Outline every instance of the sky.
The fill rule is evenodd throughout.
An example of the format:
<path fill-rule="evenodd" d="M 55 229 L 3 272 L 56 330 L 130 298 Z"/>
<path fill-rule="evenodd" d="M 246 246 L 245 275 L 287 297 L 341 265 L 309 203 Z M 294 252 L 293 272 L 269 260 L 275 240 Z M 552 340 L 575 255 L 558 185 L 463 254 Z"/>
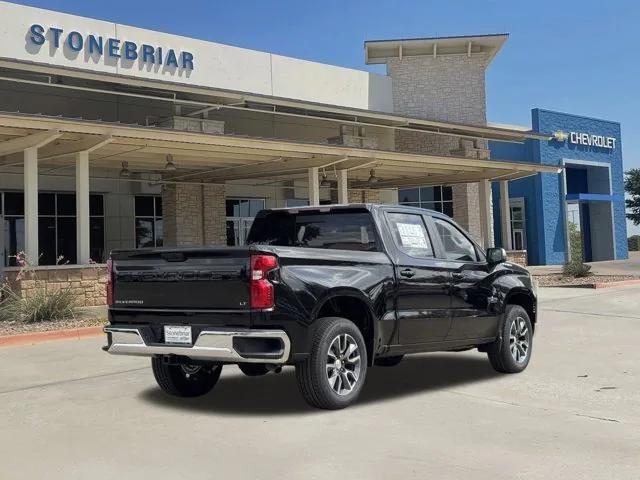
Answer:
<path fill-rule="evenodd" d="M 235 0 L 226 2 L 211 0 L 110 0 L 106 2 L 79 0 L 20 0 L 19 3 L 227 44 L 347 67 L 384 73 L 383 66 L 364 65 L 363 41 L 377 39 L 509 33 L 509 39 L 487 71 L 487 115 L 490 122 L 531 125 L 531 109 L 537 107 L 617 121 L 622 124 L 622 144 L 625 169 L 640 168 L 640 116 L 635 114 L 640 108 L 640 2 L 619 0 L 546 1 L 453 0 L 436 2 L 428 0 L 324 0 L 315 2 L 300 0 Z M 640 228 L 633 228 L 633 233 L 640 233 Z"/>

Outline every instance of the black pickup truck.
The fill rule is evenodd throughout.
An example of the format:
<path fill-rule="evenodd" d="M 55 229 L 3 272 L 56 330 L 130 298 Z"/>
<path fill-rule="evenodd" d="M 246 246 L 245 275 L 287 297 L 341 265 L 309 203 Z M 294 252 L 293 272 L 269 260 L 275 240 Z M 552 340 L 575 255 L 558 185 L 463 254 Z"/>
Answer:
<path fill-rule="evenodd" d="M 492 248 L 485 252 L 448 217 L 437 212 L 410 207 L 356 204 L 263 210 L 256 216 L 245 247 L 168 248 L 112 251 L 109 264 L 107 353 L 152 357 L 153 373 L 161 389 L 176 396 L 198 396 L 209 392 L 217 382 L 224 364 L 235 364 L 250 377 L 280 371 L 283 365 L 295 365 L 298 387 L 308 403 L 319 408 L 336 409 L 354 403 L 363 387 L 369 366 L 396 366 L 406 354 L 437 351 L 461 351 L 475 348 L 487 353 L 493 368 L 511 374 L 525 369 L 531 356 L 537 301 L 536 288 L 527 270 L 506 261 L 505 250 Z"/>

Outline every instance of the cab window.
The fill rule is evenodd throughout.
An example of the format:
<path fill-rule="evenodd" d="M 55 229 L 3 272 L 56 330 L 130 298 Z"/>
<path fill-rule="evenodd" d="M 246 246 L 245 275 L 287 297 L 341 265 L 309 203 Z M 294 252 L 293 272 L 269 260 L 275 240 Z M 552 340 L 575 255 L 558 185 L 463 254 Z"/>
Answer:
<path fill-rule="evenodd" d="M 412 257 L 419 258 L 429 258 L 434 256 L 432 245 L 422 216 L 418 214 L 394 213 L 387 213 L 388 222 L 396 244 L 399 250 Z"/>
<path fill-rule="evenodd" d="M 450 260 L 472 262 L 478 261 L 476 250 L 472 242 L 453 224 L 445 220 L 433 217 L 435 226 L 444 248 L 445 258 Z"/>

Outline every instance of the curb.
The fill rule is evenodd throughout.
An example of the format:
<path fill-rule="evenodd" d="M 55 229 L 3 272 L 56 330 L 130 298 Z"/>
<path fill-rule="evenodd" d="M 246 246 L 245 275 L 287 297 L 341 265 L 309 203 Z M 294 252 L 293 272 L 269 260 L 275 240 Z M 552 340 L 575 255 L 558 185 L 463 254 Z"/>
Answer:
<path fill-rule="evenodd" d="M 625 286 L 636 285 L 640 284 L 640 279 L 631 279 L 629 280 L 624 280 L 612 282 L 601 282 L 581 284 L 566 284 L 558 285 L 540 286 L 540 288 L 572 288 L 595 289 L 601 289 L 617 287 Z"/>
<path fill-rule="evenodd" d="M 33 344 L 54 340 L 73 339 L 79 339 L 87 337 L 99 336 L 103 334 L 103 326 L 96 326 L 92 327 L 87 327 L 47 331 L 4 336 L 0 337 L 0 347 Z"/>
<path fill-rule="evenodd" d="M 605 283 L 596 283 L 592 284 L 592 288 L 596 289 L 609 288 L 618 286 L 635 285 L 640 284 L 640 279 L 632 279 L 630 280 L 625 280 L 613 282 Z"/>

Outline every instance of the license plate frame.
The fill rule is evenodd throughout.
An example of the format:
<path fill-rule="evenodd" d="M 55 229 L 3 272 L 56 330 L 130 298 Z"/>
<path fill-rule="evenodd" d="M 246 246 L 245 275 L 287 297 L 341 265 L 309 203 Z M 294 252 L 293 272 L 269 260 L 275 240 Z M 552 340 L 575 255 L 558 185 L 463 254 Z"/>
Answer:
<path fill-rule="evenodd" d="M 193 342 L 192 337 L 192 330 L 191 326 L 183 326 L 164 325 L 164 341 L 166 344 L 181 345 L 192 345 Z"/>

